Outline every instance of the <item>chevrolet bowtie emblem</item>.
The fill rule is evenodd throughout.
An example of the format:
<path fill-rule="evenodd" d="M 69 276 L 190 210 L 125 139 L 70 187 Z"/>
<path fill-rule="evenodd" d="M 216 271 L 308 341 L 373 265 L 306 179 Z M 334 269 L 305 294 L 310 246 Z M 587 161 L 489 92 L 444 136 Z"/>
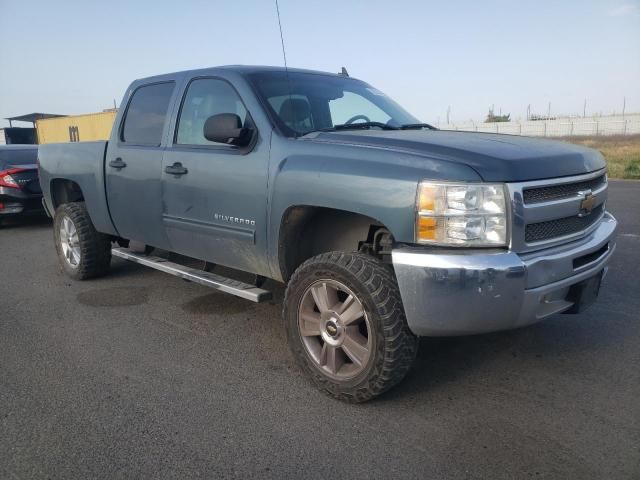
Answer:
<path fill-rule="evenodd" d="M 580 209 L 578 215 L 579 217 L 583 217 L 588 215 L 592 212 L 595 202 L 595 198 L 590 189 L 585 192 L 580 192 L 579 195 L 584 196 L 580 204 Z"/>

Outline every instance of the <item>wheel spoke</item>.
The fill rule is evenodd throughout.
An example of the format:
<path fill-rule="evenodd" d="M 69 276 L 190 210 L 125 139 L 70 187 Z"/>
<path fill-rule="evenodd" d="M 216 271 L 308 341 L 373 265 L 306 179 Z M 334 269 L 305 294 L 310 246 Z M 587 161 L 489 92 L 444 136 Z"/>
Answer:
<path fill-rule="evenodd" d="M 343 341 L 342 348 L 345 353 L 355 365 L 361 366 L 366 363 L 369 353 L 367 346 L 367 339 L 362 336 L 357 330 L 357 328 L 353 329 L 349 328 L 347 331 Z"/>
<path fill-rule="evenodd" d="M 332 287 L 328 286 L 326 282 L 323 282 L 317 285 L 316 285 L 311 288 L 311 293 L 318 309 L 320 312 L 324 312 L 328 310 L 336 304 L 338 300 L 337 297 L 337 293 Z"/>
<path fill-rule="evenodd" d="M 337 348 L 325 343 L 322 348 L 320 359 L 320 364 L 327 367 L 331 373 L 336 374 L 339 369 L 342 365 L 342 360 L 339 356 Z"/>
<path fill-rule="evenodd" d="M 306 311 L 301 313 L 301 324 L 300 331 L 301 335 L 307 337 L 316 336 L 320 336 L 320 315 L 315 312 Z"/>
<path fill-rule="evenodd" d="M 341 314 L 354 302 L 355 298 L 353 295 L 349 294 L 347 298 L 336 308 L 336 313 Z"/>
<path fill-rule="evenodd" d="M 345 325 L 349 325 L 357 320 L 361 319 L 364 315 L 364 311 L 362 305 L 354 298 L 350 295 L 343 304 L 343 310 L 340 314 L 341 319 Z M 344 303 L 345 305 L 351 296 L 352 299 L 348 305 L 349 306 L 344 307 Z"/>

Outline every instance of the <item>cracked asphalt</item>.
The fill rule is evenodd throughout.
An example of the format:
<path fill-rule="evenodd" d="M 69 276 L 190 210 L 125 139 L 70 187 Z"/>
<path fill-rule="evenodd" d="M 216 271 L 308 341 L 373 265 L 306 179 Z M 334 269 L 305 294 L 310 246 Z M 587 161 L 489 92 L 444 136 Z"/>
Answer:
<path fill-rule="evenodd" d="M 417 363 L 404 383 L 384 396 L 364 405 L 345 405 L 320 394 L 298 370 L 287 348 L 280 315 L 283 287 L 273 284 L 275 301 L 257 305 L 115 258 L 111 275 L 99 280 L 75 283 L 63 275 L 54 252 L 50 222 L 43 220 L 23 221 L 0 230 L 0 479 L 40 478 L 259 478 L 586 479 L 640 479 L 640 182 L 612 181 L 608 206 L 620 222 L 618 247 L 597 303 L 581 315 L 557 315 L 540 324 L 520 330 L 472 337 L 422 339 Z"/>

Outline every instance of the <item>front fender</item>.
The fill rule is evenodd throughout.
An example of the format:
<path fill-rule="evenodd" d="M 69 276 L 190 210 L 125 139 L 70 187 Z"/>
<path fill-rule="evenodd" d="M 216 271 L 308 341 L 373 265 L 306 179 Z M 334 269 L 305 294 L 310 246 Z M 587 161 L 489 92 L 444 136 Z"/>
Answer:
<path fill-rule="evenodd" d="M 388 161 L 390 153 L 349 146 L 321 146 L 302 141 L 291 140 L 286 142 L 296 146 L 298 151 L 279 158 L 277 147 L 272 148 L 272 160 L 283 158 L 272 167 L 270 194 L 269 245 L 270 259 L 273 273 L 277 273 L 278 257 L 278 239 L 281 221 L 286 211 L 293 206 L 310 206 L 337 209 L 367 216 L 383 224 L 398 242 L 414 243 L 415 203 L 418 182 L 423 178 L 446 179 L 466 181 L 479 181 L 477 173 L 466 166 L 454 165 L 394 152 L 392 161 Z"/>

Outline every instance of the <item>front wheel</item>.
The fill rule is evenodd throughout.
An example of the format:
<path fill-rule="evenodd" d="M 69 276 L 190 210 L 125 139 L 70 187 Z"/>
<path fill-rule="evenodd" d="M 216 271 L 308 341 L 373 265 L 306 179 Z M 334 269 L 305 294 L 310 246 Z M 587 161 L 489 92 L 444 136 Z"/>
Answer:
<path fill-rule="evenodd" d="M 362 402 L 378 396 L 401 381 L 409 370 L 417 353 L 418 341 L 408 328 L 397 284 L 391 267 L 370 256 L 356 253 L 331 252 L 311 258 L 296 270 L 288 285 L 285 298 L 284 315 L 290 347 L 299 364 L 320 390 L 338 399 L 350 402 Z"/>
<path fill-rule="evenodd" d="M 80 280 L 97 277 L 106 274 L 109 268 L 111 257 L 111 242 L 108 236 L 96 231 L 83 202 L 61 204 L 56 210 L 54 218 L 54 241 L 61 265 L 67 274 L 73 279 Z"/>

